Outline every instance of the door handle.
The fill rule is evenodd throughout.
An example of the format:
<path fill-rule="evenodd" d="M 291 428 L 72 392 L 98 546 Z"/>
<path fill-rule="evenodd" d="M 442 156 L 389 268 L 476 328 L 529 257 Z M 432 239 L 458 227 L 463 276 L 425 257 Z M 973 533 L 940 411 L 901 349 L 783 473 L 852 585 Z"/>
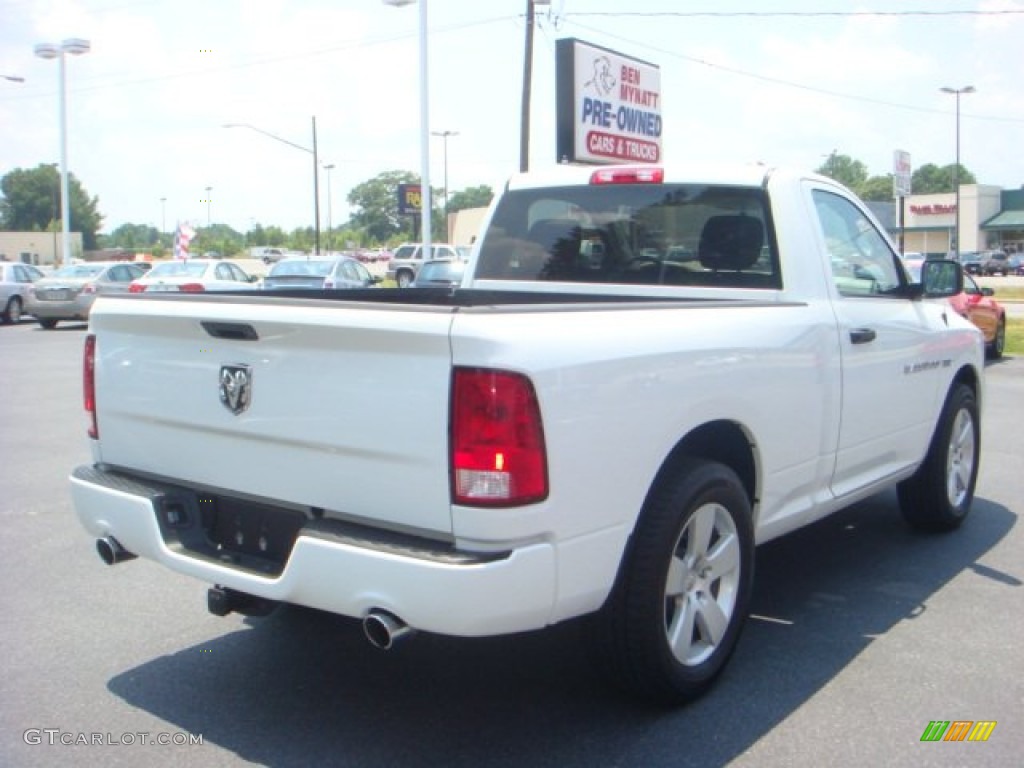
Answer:
<path fill-rule="evenodd" d="M 873 329 L 867 328 L 857 328 L 850 331 L 850 339 L 853 344 L 862 344 L 871 342 L 876 338 L 877 334 Z"/>

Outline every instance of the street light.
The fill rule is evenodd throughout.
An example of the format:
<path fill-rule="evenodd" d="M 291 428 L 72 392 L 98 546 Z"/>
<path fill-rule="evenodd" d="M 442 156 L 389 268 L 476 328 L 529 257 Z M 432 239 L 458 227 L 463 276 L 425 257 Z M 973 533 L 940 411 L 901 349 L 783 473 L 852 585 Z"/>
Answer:
<path fill-rule="evenodd" d="M 161 197 L 160 199 L 162 210 L 162 219 L 161 234 L 164 234 L 166 231 L 166 197 Z"/>
<path fill-rule="evenodd" d="M 448 236 L 448 219 L 449 213 L 448 206 L 449 198 L 448 175 L 448 157 L 447 148 L 448 138 L 460 135 L 457 131 L 444 130 L 432 132 L 432 135 L 443 138 L 443 181 L 444 211 L 446 240 L 451 240 Z"/>
<path fill-rule="evenodd" d="M 320 225 L 319 202 L 319 167 L 317 147 L 316 117 L 312 116 L 312 150 L 247 123 L 232 123 L 224 124 L 223 127 L 228 128 L 242 127 L 247 128 L 263 135 L 312 155 L 313 159 L 314 201 L 315 225 L 315 252 L 318 256 L 320 252 Z"/>
<path fill-rule="evenodd" d="M 960 94 L 968 94 L 976 92 L 975 87 L 969 85 L 961 88 L 941 87 L 940 92 L 954 95 L 956 100 L 956 159 L 953 171 L 953 183 L 955 195 L 954 228 L 954 241 L 952 250 L 954 259 L 959 260 L 960 238 L 960 187 L 958 178 L 960 163 Z"/>
<path fill-rule="evenodd" d="M 331 177 L 331 171 L 335 168 L 335 164 L 326 164 L 322 167 L 327 171 L 327 250 L 330 254 L 332 242 L 332 200 Z"/>
<path fill-rule="evenodd" d="M 421 174 L 421 230 L 422 252 L 428 260 L 432 254 L 431 245 L 431 203 L 429 145 L 429 89 L 428 66 L 427 5 L 427 0 L 419 0 L 419 20 L 420 124 Z M 383 4 L 398 7 L 402 7 L 411 4 L 417 0 L 383 0 Z"/>
<path fill-rule="evenodd" d="M 66 54 L 81 55 L 89 52 L 91 46 L 88 40 L 76 38 L 68 38 L 59 45 L 45 43 L 37 44 L 34 48 L 35 55 L 45 59 L 59 59 L 60 107 L 60 127 L 61 155 L 60 159 L 62 222 L 62 266 L 71 265 L 70 224 L 70 210 L 67 159 L 67 111 L 66 107 L 67 97 L 65 62 Z"/>
<path fill-rule="evenodd" d="M 211 225 L 211 205 L 212 195 L 211 197 L 212 187 L 208 185 L 205 189 L 206 193 L 207 215 L 207 224 L 208 230 Z"/>

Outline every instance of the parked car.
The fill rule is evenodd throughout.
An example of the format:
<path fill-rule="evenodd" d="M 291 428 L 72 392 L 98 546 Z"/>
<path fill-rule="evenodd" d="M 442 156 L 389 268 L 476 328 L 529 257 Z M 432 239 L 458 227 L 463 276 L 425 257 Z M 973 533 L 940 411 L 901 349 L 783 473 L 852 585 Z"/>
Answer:
<path fill-rule="evenodd" d="M 183 260 L 168 261 L 156 264 L 143 276 L 133 282 L 130 288 L 131 293 L 152 292 L 201 292 L 206 291 L 251 289 L 258 278 L 249 275 L 233 262 L 216 259 L 187 259 Z"/>
<path fill-rule="evenodd" d="M 1004 307 L 994 298 L 994 289 L 987 287 L 980 287 L 971 275 L 964 274 L 964 288 L 962 292 L 949 298 L 948 301 L 956 313 L 969 320 L 981 330 L 984 336 L 987 356 L 991 359 L 998 359 L 1002 357 L 1005 344 L 1006 315 Z M 920 280 L 921 266 L 923 259 L 910 259 L 905 261 L 909 273 L 915 282 Z"/>
<path fill-rule="evenodd" d="M 432 243 L 429 258 L 424 259 L 422 244 L 418 243 L 404 243 L 395 249 L 388 265 L 387 277 L 395 280 L 400 288 L 408 287 L 413 281 L 419 268 L 424 262 L 439 259 L 465 259 L 468 255 L 468 249 L 459 250 L 455 245 L 440 243 Z"/>
<path fill-rule="evenodd" d="M 34 303 L 33 284 L 44 277 L 44 273 L 33 265 L 5 261 L 0 263 L 0 320 L 5 324 L 17 324 L 20 320 L 22 315 L 27 312 L 31 315 L 31 307 Z"/>
<path fill-rule="evenodd" d="M 274 264 L 263 280 L 263 289 L 268 290 L 291 289 L 342 289 L 368 287 L 380 282 L 380 278 L 374 276 L 356 259 L 349 257 L 330 259 L 285 259 Z"/>
<path fill-rule="evenodd" d="M 1024 257 L 1020 254 L 1015 254 L 1010 256 L 1009 255 L 1008 265 L 1011 275 L 1018 275 L 1016 276 L 1024 275 Z"/>
<path fill-rule="evenodd" d="M 440 287 L 453 287 L 461 283 L 467 265 L 466 261 L 450 259 L 437 259 L 426 263 L 421 266 L 415 279 L 408 287 L 413 288 Z"/>
<path fill-rule="evenodd" d="M 980 275 L 981 271 L 982 255 L 977 252 L 961 252 L 959 255 L 959 260 L 964 272 L 970 275 Z"/>
<path fill-rule="evenodd" d="M 1000 275 L 1006 276 L 1010 273 L 1007 254 L 1001 251 L 989 251 L 982 254 L 980 265 L 980 274 L 988 276 Z"/>
<path fill-rule="evenodd" d="M 94 300 L 100 295 L 127 293 L 132 282 L 144 274 L 144 270 L 134 262 L 83 262 L 63 267 L 33 284 L 34 300 L 31 311 L 43 329 L 54 329 L 59 321 L 84 321 L 88 319 Z"/>
<path fill-rule="evenodd" d="M 267 247 L 262 249 L 260 257 L 265 264 L 269 264 L 274 263 L 286 257 L 286 253 L 283 249 L 272 247 Z"/>

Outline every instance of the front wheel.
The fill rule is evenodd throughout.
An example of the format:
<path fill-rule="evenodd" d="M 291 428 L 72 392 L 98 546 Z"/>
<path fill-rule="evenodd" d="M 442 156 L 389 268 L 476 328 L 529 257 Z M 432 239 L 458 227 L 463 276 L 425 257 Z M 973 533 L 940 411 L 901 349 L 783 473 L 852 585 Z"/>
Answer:
<path fill-rule="evenodd" d="M 396 283 L 399 288 L 407 288 L 413 281 L 413 274 L 406 270 L 400 270 L 396 276 Z"/>
<path fill-rule="evenodd" d="M 949 393 L 925 459 L 914 475 L 898 485 L 898 494 L 902 514 L 910 525 L 919 530 L 937 532 L 955 530 L 965 520 L 973 501 L 980 456 L 980 425 L 977 401 L 974 391 L 964 384 L 956 384 Z"/>
<path fill-rule="evenodd" d="M 993 340 L 987 345 L 986 349 L 987 357 L 992 360 L 997 360 L 1003 357 L 1005 342 L 1005 319 L 1001 318 L 998 322 L 995 334 Z"/>
<path fill-rule="evenodd" d="M 636 695 L 662 703 L 679 704 L 691 701 L 708 690 L 726 664 L 736 646 L 746 616 L 753 581 L 754 543 L 749 498 L 735 473 L 722 464 L 693 459 L 681 460 L 653 489 L 644 506 L 613 591 L 604 607 L 587 624 L 597 659 L 614 681 Z"/>

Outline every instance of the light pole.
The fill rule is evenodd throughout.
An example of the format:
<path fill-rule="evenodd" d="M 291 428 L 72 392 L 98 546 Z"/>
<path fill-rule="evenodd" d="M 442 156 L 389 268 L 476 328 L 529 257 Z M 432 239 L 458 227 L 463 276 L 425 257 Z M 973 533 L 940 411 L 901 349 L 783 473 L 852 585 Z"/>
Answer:
<path fill-rule="evenodd" d="M 445 229 L 446 241 L 451 239 L 448 236 L 448 229 L 449 225 L 448 221 L 449 211 L 448 206 L 449 198 L 448 175 L 448 154 L 447 150 L 448 138 L 460 135 L 457 131 L 444 130 L 432 132 L 432 135 L 441 137 L 443 141 L 443 189 Z"/>
<path fill-rule="evenodd" d="M 959 178 L 960 156 L 960 94 L 970 94 L 976 91 L 975 87 L 969 85 L 961 88 L 941 87 L 940 92 L 954 95 L 956 102 L 956 158 L 952 176 L 955 196 L 954 227 L 954 241 L 952 249 L 954 259 L 959 261 L 960 239 L 960 191 Z"/>
<path fill-rule="evenodd" d="M 71 262 L 70 223 L 70 208 L 67 157 L 67 111 L 66 107 L 67 97 L 65 62 L 66 54 L 81 55 L 89 52 L 91 46 L 88 40 L 76 38 L 67 38 L 59 45 L 44 43 L 37 44 L 34 48 L 35 55 L 45 59 L 59 59 L 60 109 L 61 171 L 62 243 L 62 266 L 69 266 Z"/>
<path fill-rule="evenodd" d="M 520 171 L 528 171 L 529 162 L 530 124 L 530 110 L 532 83 L 533 38 L 535 18 L 534 8 L 538 5 L 550 5 L 550 0 L 526 0 L 526 21 L 525 44 L 522 97 L 521 108 Z"/>
<path fill-rule="evenodd" d="M 427 0 L 419 0 L 419 40 L 420 138 L 421 160 L 421 230 L 422 252 L 427 260 L 432 256 L 431 243 L 431 203 L 429 145 L 429 88 L 428 63 Z M 417 0 L 383 0 L 385 5 L 400 7 L 411 4 Z"/>
<path fill-rule="evenodd" d="M 317 147 L 316 117 L 312 116 L 312 150 L 247 123 L 232 123 L 224 124 L 223 127 L 228 128 L 242 127 L 247 128 L 263 135 L 312 155 L 313 159 L 314 201 L 315 231 L 315 252 L 318 256 L 320 252 L 320 225 L 319 202 L 319 167 Z"/>
<path fill-rule="evenodd" d="M 162 211 L 161 228 L 161 235 L 166 232 L 166 197 L 161 197 L 160 199 Z"/>
<path fill-rule="evenodd" d="M 335 164 L 326 164 L 322 167 L 327 171 L 327 241 L 326 245 L 328 253 L 331 253 L 332 237 L 332 199 L 331 176 L 331 171 L 335 168 Z"/>
<path fill-rule="evenodd" d="M 211 198 L 212 187 L 208 185 L 205 189 L 206 193 L 207 215 L 207 228 L 209 229 L 211 225 L 211 206 L 212 196 Z"/>

